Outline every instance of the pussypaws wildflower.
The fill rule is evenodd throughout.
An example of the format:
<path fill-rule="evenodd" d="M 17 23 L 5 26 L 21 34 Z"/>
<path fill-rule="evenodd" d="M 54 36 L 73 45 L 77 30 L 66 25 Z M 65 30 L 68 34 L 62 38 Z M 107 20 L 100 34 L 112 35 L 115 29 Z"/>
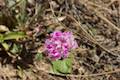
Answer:
<path fill-rule="evenodd" d="M 50 34 L 49 39 L 48 37 L 45 41 L 45 49 L 49 58 L 52 59 L 56 60 L 59 59 L 68 57 L 69 53 L 70 50 L 73 49 L 77 48 L 78 46 L 77 42 L 76 41 L 74 38 L 73 34 L 71 33 L 73 32 L 68 32 L 54 31 L 54 32 Z"/>

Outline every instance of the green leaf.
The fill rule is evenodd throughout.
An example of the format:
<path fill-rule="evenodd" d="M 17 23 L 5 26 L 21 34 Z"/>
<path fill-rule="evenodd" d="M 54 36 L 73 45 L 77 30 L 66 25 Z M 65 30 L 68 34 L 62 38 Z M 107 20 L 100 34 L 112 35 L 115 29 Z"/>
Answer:
<path fill-rule="evenodd" d="M 0 43 L 4 42 L 3 34 L 0 34 Z"/>
<path fill-rule="evenodd" d="M 6 34 L 5 33 L 3 37 L 5 41 L 6 40 L 17 39 L 26 37 L 25 33 L 23 32 L 10 32 Z"/>
<path fill-rule="evenodd" d="M 72 69 L 72 59 L 70 58 L 67 59 L 54 61 L 52 63 L 52 68 L 55 73 L 65 73 L 63 74 L 71 73 Z"/>
<path fill-rule="evenodd" d="M 39 60 L 43 59 L 43 54 L 41 53 L 37 53 L 35 56 L 36 61 L 37 60 Z"/>
<path fill-rule="evenodd" d="M 3 41 L 2 46 L 3 46 L 5 50 L 9 50 L 10 46 L 10 45 L 4 42 Z"/>
<path fill-rule="evenodd" d="M 7 7 L 11 7 L 11 6 L 15 5 L 15 0 L 7 0 L 8 2 L 7 3 Z"/>
<path fill-rule="evenodd" d="M 27 0 L 22 0 L 20 3 L 20 7 L 19 5 L 20 9 L 20 14 L 19 12 L 18 17 L 17 20 L 18 18 L 18 23 L 22 26 L 25 24 L 28 18 L 28 16 L 26 10 Z"/>
<path fill-rule="evenodd" d="M 12 49 L 10 51 L 14 54 L 19 53 L 17 52 L 21 52 L 21 48 L 19 44 L 13 44 Z"/>

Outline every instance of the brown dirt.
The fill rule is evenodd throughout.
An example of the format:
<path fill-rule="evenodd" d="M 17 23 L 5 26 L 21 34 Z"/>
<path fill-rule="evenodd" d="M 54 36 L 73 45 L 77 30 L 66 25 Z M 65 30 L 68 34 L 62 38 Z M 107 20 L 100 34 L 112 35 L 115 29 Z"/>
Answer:
<path fill-rule="evenodd" d="M 3 54 L 0 58 L 1 63 L 0 64 L 0 80 L 120 80 L 120 1 L 118 0 L 49 0 L 36 0 L 38 4 L 42 6 L 43 10 L 40 18 L 34 22 L 29 26 L 30 30 L 34 30 L 34 28 L 39 26 L 40 28 L 40 33 L 34 33 L 32 40 L 34 37 L 34 42 L 30 40 L 30 41 L 25 42 L 25 46 L 27 46 L 28 53 L 27 51 L 27 53 L 22 60 L 14 61 L 13 62 L 11 58 L 6 58 L 6 56 L 3 60 Z M 79 45 L 79 47 L 76 51 L 75 49 L 74 53 L 73 72 L 69 75 L 64 76 L 60 75 L 57 75 L 50 72 L 50 64 L 45 57 L 43 60 L 38 61 L 34 60 L 34 53 L 41 48 L 44 43 L 45 37 L 51 32 L 55 30 L 71 30 L 74 34 Z M 32 7 L 30 8 L 32 8 L 36 7 L 31 3 Z M 74 18 L 75 20 L 71 19 Z M 32 54 L 33 56 L 30 55 Z"/>

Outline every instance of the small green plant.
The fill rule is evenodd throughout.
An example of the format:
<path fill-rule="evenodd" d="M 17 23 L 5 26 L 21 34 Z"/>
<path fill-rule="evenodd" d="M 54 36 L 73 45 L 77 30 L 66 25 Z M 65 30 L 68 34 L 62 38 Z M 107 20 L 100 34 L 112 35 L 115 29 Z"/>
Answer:
<path fill-rule="evenodd" d="M 52 68 L 53 72 L 57 73 L 61 73 L 66 74 L 71 73 L 72 69 L 72 59 L 70 58 L 69 58 L 62 60 L 52 61 Z"/>
<path fill-rule="evenodd" d="M 25 33 L 23 32 L 7 32 L 9 33 L 1 34 L 0 35 L 0 43 L 3 47 L 5 51 L 6 49 L 6 53 L 7 52 L 10 50 L 10 52 L 14 54 L 19 52 L 20 48 L 20 46 L 14 43 L 11 49 L 9 48 L 12 46 L 10 45 L 5 41 L 14 40 L 18 40 L 18 39 L 26 37 Z"/>
<path fill-rule="evenodd" d="M 55 31 L 52 33 L 51 33 L 49 38 L 47 40 L 46 38 L 45 45 L 45 49 L 49 58 L 50 59 L 52 64 L 52 68 L 53 72 L 58 73 L 65 73 L 63 74 L 71 73 L 72 69 L 72 60 L 73 62 L 72 58 L 73 59 L 70 55 L 70 51 L 73 49 L 74 49 L 78 47 L 78 45 L 75 39 L 74 38 L 73 34 L 71 33 L 73 32 L 69 32 L 65 31 L 67 32 Z"/>
<path fill-rule="evenodd" d="M 5 50 L 7 52 L 14 54 L 19 53 L 21 51 L 20 47 L 21 49 L 21 44 L 18 43 L 16 41 L 19 39 L 26 37 L 26 33 L 28 29 L 27 29 L 29 25 L 33 22 L 36 17 L 37 19 L 39 15 L 37 14 L 40 14 L 41 8 L 38 4 L 37 6 L 37 3 L 35 4 L 36 6 L 34 7 L 35 13 L 32 14 L 32 16 L 29 16 L 28 11 L 27 12 L 28 6 L 27 7 L 28 3 L 29 5 L 28 0 L 5 0 L 5 4 L 6 4 L 4 9 L 1 9 L 0 16 L 0 43 L 2 47 L 0 47 L 1 48 Z M 28 39 L 28 38 L 29 37 L 25 38 Z M 16 43 L 14 43 L 15 41 Z"/>

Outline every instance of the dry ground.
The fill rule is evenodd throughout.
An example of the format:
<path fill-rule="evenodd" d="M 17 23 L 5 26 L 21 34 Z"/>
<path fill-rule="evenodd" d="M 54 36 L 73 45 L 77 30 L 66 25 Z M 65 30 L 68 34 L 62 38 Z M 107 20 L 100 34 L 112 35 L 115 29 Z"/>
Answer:
<path fill-rule="evenodd" d="M 26 51 L 21 52 L 27 54 L 23 56 L 22 60 L 17 60 L 15 61 L 10 58 L 6 58 L 6 55 L 0 54 L 0 62 L 1 60 L 0 69 L 0 80 L 120 80 L 120 0 L 35 0 L 37 1 L 32 0 L 28 0 L 29 7 L 29 11 L 30 9 L 29 15 L 34 15 L 34 9 L 36 5 L 34 4 L 40 5 L 42 8 L 39 19 L 33 19 L 34 23 L 32 21 L 27 30 L 27 32 L 34 31 L 35 27 L 40 29 L 39 33 L 35 32 L 31 35 L 33 37 L 24 43 L 27 48 Z M 54 31 L 55 30 L 69 30 L 73 32 L 79 45 L 79 47 L 76 51 L 75 49 L 74 54 L 73 71 L 71 74 L 67 75 L 59 75 L 52 73 L 49 71 L 50 67 L 50 63 L 44 58 L 41 60 L 36 60 L 34 59 L 36 52 L 36 51 L 40 51 L 42 50 L 42 46 L 44 43 L 45 38 L 49 33 Z M 3 5 L 1 0 L 0 0 L 0 4 Z"/>

